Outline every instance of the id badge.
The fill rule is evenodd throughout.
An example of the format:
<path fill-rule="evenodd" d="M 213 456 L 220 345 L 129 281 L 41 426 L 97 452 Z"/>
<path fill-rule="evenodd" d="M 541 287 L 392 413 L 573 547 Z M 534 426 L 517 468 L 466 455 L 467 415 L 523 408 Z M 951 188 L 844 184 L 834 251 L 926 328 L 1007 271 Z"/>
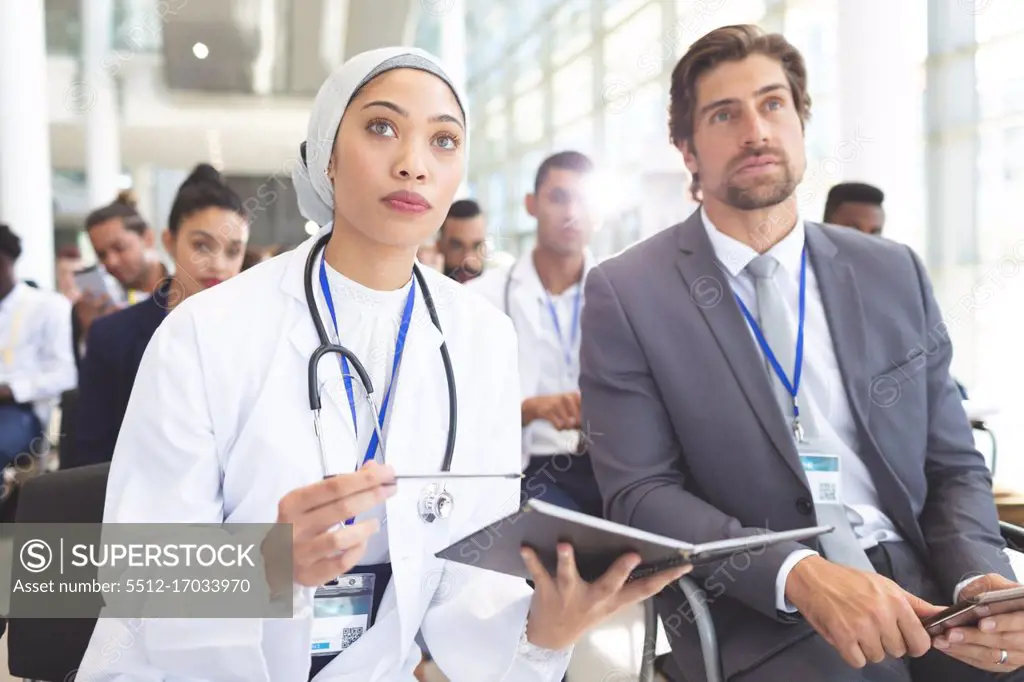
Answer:
<path fill-rule="evenodd" d="M 804 471 L 807 478 L 815 505 L 828 504 L 840 504 L 842 500 L 840 486 L 840 457 L 833 455 L 827 455 L 815 453 L 800 453 L 800 460 Z"/>
<path fill-rule="evenodd" d="M 317 588 L 314 597 L 314 616 L 311 651 L 313 656 L 333 655 L 342 652 L 361 637 L 372 624 L 375 577 L 374 573 L 355 573 L 340 576 L 336 581 Z"/>

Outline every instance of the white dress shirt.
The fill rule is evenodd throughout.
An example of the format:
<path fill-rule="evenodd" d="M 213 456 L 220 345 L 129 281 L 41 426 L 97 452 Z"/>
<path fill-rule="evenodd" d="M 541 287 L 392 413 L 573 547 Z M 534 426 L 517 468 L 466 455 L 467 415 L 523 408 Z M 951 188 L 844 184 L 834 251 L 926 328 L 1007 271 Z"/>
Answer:
<path fill-rule="evenodd" d="M 510 270 L 492 270 L 467 283 L 467 287 L 480 293 L 509 315 L 516 330 L 519 343 L 519 363 L 522 399 L 579 391 L 580 318 L 585 301 L 583 289 L 587 275 L 597 261 L 588 250 L 584 257 L 582 280 L 556 296 L 545 290 L 530 254 L 518 260 Z M 576 452 L 582 435 L 579 429 L 559 430 L 546 420 L 536 420 L 523 427 L 523 467 L 527 466 L 532 456 L 546 456 Z M 558 320 L 557 328 L 548 302 L 549 298 Z M 577 294 L 579 298 L 579 315 L 575 314 Z M 506 310 L 506 287 L 508 305 Z"/>
<path fill-rule="evenodd" d="M 881 542 L 900 540 L 894 524 L 882 510 L 877 489 L 858 451 L 857 430 L 845 391 L 814 270 L 808 261 L 806 282 L 804 352 L 801 385 L 802 409 L 810 413 L 823 441 L 836 445 L 837 452 L 828 453 L 840 457 L 840 489 L 847 516 L 862 548 L 866 550 Z M 702 207 L 701 216 L 717 258 L 727 275 L 732 289 L 752 312 L 758 309 L 755 280 L 744 268 L 759 254 L 749 246 L 718 231 Z M 787 317 L 795 340 L 797 333 L 801 254 L 805 243 L 805 225 L 800 217 L 788 235 L 766 252 L 776 258 L 784 275 L 776 279 L 787 306 Z M 795 552 L 782 566 L 777 583 L 777 605 L 780 610 L 792 612 L 784 597 L 785 586 L 789 573 L 798 561 L 815 553 L 809 550 Z M 792 356 L 796 349 L 773 349 L 789 373 L 793 364 L 780 359 Z M 766 373 L 771 371 L 766 362 Z"/>
<path fill-rule="evenodd" d="M 31 403 L 43 429 L 47 429 L 51 413 L 63 392 L 74 388 L 78 383 L 72 343 L 70 302 L 60 294 L 36 289 L 19 282 L 8 295 L 0 301 L 0 384 L 9 384 L 15 401 L 19 403 Z"/>

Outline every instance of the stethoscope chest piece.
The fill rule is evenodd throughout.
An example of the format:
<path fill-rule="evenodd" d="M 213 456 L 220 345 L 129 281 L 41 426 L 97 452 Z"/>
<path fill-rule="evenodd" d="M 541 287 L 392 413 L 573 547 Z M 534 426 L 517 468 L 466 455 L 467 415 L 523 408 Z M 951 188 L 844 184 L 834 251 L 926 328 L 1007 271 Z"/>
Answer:
<path fill-rule="evenodd" d="M 439 519 L 446 519 L 450 517 L 454 506 L 454 497 L 443 486 L 436 484 L 431 484 L 425 487 L 419 503 L 419 513 L 424 522 L 431 523 Z"/>

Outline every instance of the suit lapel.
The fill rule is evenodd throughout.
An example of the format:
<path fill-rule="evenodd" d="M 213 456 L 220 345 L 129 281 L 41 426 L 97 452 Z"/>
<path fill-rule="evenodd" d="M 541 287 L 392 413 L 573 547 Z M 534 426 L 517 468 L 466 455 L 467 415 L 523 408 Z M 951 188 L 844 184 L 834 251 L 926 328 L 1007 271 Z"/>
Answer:
<path fill-rule="evenodd" d="M 676 263 L 691 297 L 717 341 L 751 407 L 782 458 L 800 480 L 805 480 L 793 440 L 774 396 L 766 371 L 764 358 L 752 340 L 750 331 L 733 295 L 728 273 L 720 267 L 698 211 L 677 228 L 680 253 Z"/>
<path fill-rule="evenodd" d="M 867 396 L 866 357 L 866 338 L 864 312 L 852 265 L 836 257 L 837 249 L 818 226 L 812 223 L 805 223 L 809 255 L 814 271 L 841 375 L 849 403 L 856 418 L 866 429 L 867 421 L 864 400 Z"/>
<path fill-rule="evenodd" d="M 867 356 L 867 342 L 863 304 L 852 265 L 845 260 L 820 226 L 813 223 L 806 223 L 808 247 L 845 392 L 860 435 L 862 445 L 856 454 L 861 458 L 872 477 L 886 511 L 900 529 L 904 538 L 915 537 L 910 533 L 918 527 L 909 501 L 911 496 L 894 472 L 870 430 L 868 406 L 864 403 L 869 397 L 869 382 Z"/>

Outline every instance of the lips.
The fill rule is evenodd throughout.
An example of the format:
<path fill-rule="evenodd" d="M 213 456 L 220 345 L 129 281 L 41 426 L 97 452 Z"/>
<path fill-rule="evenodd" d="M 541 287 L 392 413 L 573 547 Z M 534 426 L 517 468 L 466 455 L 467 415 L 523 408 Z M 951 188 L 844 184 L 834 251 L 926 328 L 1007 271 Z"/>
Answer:
<path fill-rule="evenodd" d="M 217 278 L 208 278 L 201 280 L 202 285 L 206 288 L 210 288 L 219 284 L 224 280 Z"/>
<path fill-rule="evenodd" d="M 737 164 L 735 172 L 739 173 L 744 172 L 754 172 L 774 166 L 779 165 L 782 156 L 773 152 L 767 151 L 765 152 L 752 154 L 745 157 Z"/>
<path fill-rule="evenodd" d="M 431 205 L 423 196 L 415 192 L 402 190 L 389 194 L 383 198 L 383 202 L 391 208 L 397 211 L 405 213 L 421 213 L 430 209 Z"/>

